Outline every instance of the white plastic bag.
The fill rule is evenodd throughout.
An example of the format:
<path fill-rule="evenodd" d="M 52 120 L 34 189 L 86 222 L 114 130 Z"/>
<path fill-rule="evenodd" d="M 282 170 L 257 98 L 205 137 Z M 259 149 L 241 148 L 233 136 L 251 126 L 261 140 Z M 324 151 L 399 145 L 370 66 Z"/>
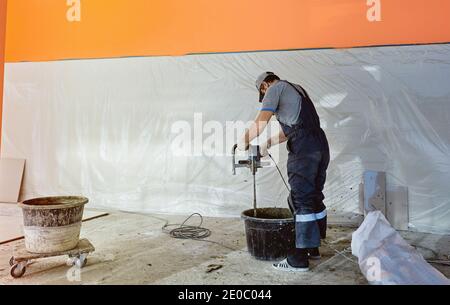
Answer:
<path fill-rule="evenodd" d="M 359 228 L 353 233 L 351 246 L 353 255 L 357 256 L 360 268 L 362 272 L 370 284 L 379 284 L 388 285 L 392 284 L 415 285 L 423 284 L 428 285 L 450 285 L 450 280 L 426 262 L 422 255 L 405 241 L 396 230 L 394 230 L 384 216 L 380 211 L 371 211 L 367 216 Z"/>

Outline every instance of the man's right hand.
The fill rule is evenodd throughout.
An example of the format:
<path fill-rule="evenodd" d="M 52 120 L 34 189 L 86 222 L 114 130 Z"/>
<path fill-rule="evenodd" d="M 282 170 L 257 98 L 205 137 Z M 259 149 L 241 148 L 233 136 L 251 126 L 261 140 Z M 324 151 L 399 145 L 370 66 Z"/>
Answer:
<path fill-rule="evenodd" d="M 241 151 L 245 151 L 249 149 L 249 144 L 245 143 L 246 142 L 242 140 L 238 142 L 237 145 L 237 149 Z"/>

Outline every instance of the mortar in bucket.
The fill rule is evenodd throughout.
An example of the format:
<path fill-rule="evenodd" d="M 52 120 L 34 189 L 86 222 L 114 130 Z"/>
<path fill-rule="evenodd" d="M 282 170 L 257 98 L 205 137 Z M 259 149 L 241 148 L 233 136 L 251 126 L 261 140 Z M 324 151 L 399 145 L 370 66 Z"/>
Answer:
<path fill-rule="evenodd" d="M 290 210 L 286 208 L 259 208 L 257 209 L 250 209 L 242 212 L 241 216 L 244 221 L 247 245 L 249 253 L 258 260 L 278 260 L 286 258 L 288 251 L 295 248 L 295 224 L 294 219 Z"/>
<path fill-rule="evenodd" d="M 46 197 L 27 200 L 18 204 L 22 209 L 23 217 L 25 244 L 26 250 L 33 253 L 50 253 L 69 250 L 75 248 L 78 243 L 84 206 L 88 201 L 86 197 L 70 196 L 59 196 L 57 197 Z"/>

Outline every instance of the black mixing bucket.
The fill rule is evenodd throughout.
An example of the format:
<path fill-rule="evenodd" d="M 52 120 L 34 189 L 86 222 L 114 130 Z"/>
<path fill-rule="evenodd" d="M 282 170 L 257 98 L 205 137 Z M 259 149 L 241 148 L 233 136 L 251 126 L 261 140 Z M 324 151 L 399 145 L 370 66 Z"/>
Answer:
<path fill-rule="evenodd" d="M 283 208 L 260 208 L 256 210 L 256 217 L 253 209 L 242 212 L 241 216 L 244 220 L 245 224 L 245 230 L 248 250 L 251 255 L 257 259 L 262 260 L 278 260 L 286 258 L 287 252 L 295 247 L 295 223 L 291 211 Z"/>

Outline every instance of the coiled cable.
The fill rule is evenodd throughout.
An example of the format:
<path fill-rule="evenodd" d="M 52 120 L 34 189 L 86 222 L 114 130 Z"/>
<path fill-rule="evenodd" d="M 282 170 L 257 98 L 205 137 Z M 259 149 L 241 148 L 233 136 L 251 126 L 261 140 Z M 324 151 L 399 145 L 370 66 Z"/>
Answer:
<path fill-rule="evenodd" d="M 203 216 L 198 213 L 193 213 L 188 217 L 180 224 L 169 224 L 168 220 L 153 216 L 150 217 L 166 222 L 162 227 L 162 231 L 167 234 L 169 234 L 172 238 L 183 239 L 187 239 L 197 241 L 212 243 L 220 246 L 229 250 L 240 252 L 246 252 L 239 249 L 233 248 L 216 241 L 204 239 L 211 235 L 211 230 L 206 228 L 202 227 L 203 221 Z M 199 225 L 195 226 L 186 224 L 193 216 L 197 216 L 201 219 Z M 176 227 L 170 230 L 169 227 Z"/>
<path fill-rule="evenodd" d="M 171 237 L 181 239 L 193 239 L 195 240 L 207 238 L 211 235 L 211 231 L 209 229 L 201 227 L 203 223 L 203 218 L 201 214 L 197 213 L 193 213 L 180 224 L 170 224 L 166 223 L 162 228 L 164 232 L 169 234 Z M 185 224 L 194 216 L 198 216 L 200 218 L 200 222 L 198 226 L 189 225 Z M 173 229 L 167 229 L 174 226 L 177 226 Z"/>

